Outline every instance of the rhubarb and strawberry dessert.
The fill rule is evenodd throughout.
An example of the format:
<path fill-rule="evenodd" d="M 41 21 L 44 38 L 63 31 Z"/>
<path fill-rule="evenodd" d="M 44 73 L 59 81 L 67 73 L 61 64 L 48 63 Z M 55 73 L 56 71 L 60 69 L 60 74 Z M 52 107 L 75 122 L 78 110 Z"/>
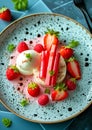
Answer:
<path fill-rule="evenodd" d="M 6 77 L 13 85 L 25 98 L 22 103 L 24 106 L 23 102 L 25 103 L 27 99 L 30 103 L 30 99 L 42 106 L 44 106 L 51 103 L 55 103 L 55 101 L 62 101 L 68 98 L 69 95 L 69 91 L 77 89 L 76 88 L 76 82 L 81 79 L 81 74 L 80 65 L 74 54 L 74 50 L 73 48 L 78 46 L 80 42 L 73 40 L 68 43 L 70 44 L 67 44 L 59 40 L 59 33 L 58 31 L 50 30 L 48 28 L 48 30 L 44 36 L 33 39 L 29 41 L 23 41 L 19 42 L 17 46 L 10 45 L 8 48 L 9 50 L 13 50 L 10 56 L 9 66 L 7 68 L 6 73 Z"/>

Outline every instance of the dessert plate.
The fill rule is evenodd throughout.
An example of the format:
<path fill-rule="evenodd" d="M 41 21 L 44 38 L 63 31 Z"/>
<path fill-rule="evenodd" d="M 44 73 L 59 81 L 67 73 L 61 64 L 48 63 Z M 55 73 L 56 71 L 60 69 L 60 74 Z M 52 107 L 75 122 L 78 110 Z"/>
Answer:
<path fill-rule="evenodd" d="M 1 32 L 0 37 L 0 100 L 3 105 L 9 110 L 13 113 L 22 118 L 29 121 L 41 123 L 53 123 L 62 122 L 70 119 L 73 118 L 81 113 L 91 105 L 92 101 L 92 35 L 81 25 L 77 22 L 65 16 L 57 14 L 43 13 L 41 14 L 36 14 L 27 16 L 15 21 L 4 30 Z M 43 107 L 38 105 L 36 102 L 32 102 L 28 105 L 24 107 L 21 106 L 20 101 L 24 98 L 22 94 L 17 91 L 13 86 L 12 83 L 7 80 L 5 74 L 7 66 L 8 66 L 10 54 L 7 50 L 7 46 L 11 43 L 16 44 L 20 41 L 25 40 L 30 40 L 35 38 L 36 37 L 43 36 L 45 31 L 47 31 L 47 28 L 55 30 L 60 32 L 60 40 L 66 42 L 66 45 L 69 41 L 74 40 L 80 41 L 80 45 L 74 50 L 75 54 L 75 55 L 80 63 L 82 75 L 82 80 L 78 81 L 76 90 L 72 92 L 69 92 L 69 96 L 70 97 L 65 100 L 60 102 L 52 103 L 49 105 Z"/>

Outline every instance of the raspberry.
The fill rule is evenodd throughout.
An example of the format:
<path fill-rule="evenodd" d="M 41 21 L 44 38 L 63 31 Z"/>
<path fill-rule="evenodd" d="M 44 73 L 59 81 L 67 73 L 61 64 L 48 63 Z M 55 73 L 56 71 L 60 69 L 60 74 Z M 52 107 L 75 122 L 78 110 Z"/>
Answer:
<path fill-rule="evenodd" d="M 24 41 L 23 41 L 19 43 L 17 47 L 17 51 L 20 53 L 26 50 L 30 50 L 29 49 L 27 45 Z"/>
<path fill-rule="evenodd" d="M 41 95 L 38 99 L 38 103 L 42 106 L 48 105 L 46 104 L 49 102 L 49 98 L 48 95 L 45 94 Z"/>
<path fill-rule="evenodd" d="M 38 52 L 38 53 L 42 53 L 40 52 L 44 51 L 44 47 L 40 44 L 36 44 L 38 45 L 35 45 L 34 50 Z"/>

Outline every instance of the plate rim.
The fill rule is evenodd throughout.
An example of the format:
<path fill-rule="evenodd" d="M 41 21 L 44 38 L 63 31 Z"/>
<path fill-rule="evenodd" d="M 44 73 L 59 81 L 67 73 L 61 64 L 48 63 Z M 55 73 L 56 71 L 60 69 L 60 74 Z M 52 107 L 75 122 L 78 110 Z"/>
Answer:
<path fill-rule="evenodd" d="M 4 29 L 0 32 L 1 37 L 5 31 L 6 31 L 16 23 L 23 20 L 24 19 L 31 17 L 39 16 L 44 15 L 48 15 L 59 16 L 64 18 L 75 23 L 76 24 L 82 27 L 82 29 L 86 31 L 86 33 L 88 33 L 92 39 L 92 35 L 89 30 L 82 25 L 82 24 L 71 18 L 62 14 L 54 13 L 50 13 L 44 12 L 46 13 L 40 13 L 30 14 L 22 17 L 16 20 L 11 23 Z M 0 99 L 0 103 L 4 105 L 3 106 L 9 110 L 11 112 L 17 116 L 25 120 L 36 123 L 49 124 L 58 123 L 67 121 L 75 117 L 76 117 L 82 113 L 90 106 L 91 106 L 92 102 L 92 101 L 87 104 L 86 107 L 85 107 L 81 110 L 75 114 L 74 114 L 71 116 L 66 118 L 66 119 L 54 121 L 46 121 L 32 120 L 23 116 L 20 115 L 16 112 L 12 110 L 14 109 L 12 109 L 6 105 L 6 103 Z"/>

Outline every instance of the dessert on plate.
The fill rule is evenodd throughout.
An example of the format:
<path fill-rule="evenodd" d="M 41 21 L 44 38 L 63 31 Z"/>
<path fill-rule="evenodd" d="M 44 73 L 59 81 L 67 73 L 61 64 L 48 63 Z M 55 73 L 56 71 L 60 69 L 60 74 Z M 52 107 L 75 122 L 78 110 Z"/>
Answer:
<path fill-rule="evenodd" d="M 48 31 L 44 36 L 36 38 L 32 40 L 28 41 L 23 41 L 19 42 L 17 46 L 16 46 L 11 54 L 9 64 L 6 71 L 6 77 L 14 86 L 20 93 L 24 95 L 27 100 L 32 100 L 38 103 L 39 105 L 44 106 L 52 102 L 54 103 L 56 101 L 61 101 L 67 99 L 69 95 L 69 91 L 71 90 L 75 90 L 76 88 L 76 82 L 81 79 L 81 74 L 80 65 L 78 61 L 75 57 L 73 48 L 77 46 L 78 46 L 79 42 L 73 40 L 67 45 L 63 42 L 59 40 L 59 33 L 58 31 L 50 30 L 48 28 Z"/>

